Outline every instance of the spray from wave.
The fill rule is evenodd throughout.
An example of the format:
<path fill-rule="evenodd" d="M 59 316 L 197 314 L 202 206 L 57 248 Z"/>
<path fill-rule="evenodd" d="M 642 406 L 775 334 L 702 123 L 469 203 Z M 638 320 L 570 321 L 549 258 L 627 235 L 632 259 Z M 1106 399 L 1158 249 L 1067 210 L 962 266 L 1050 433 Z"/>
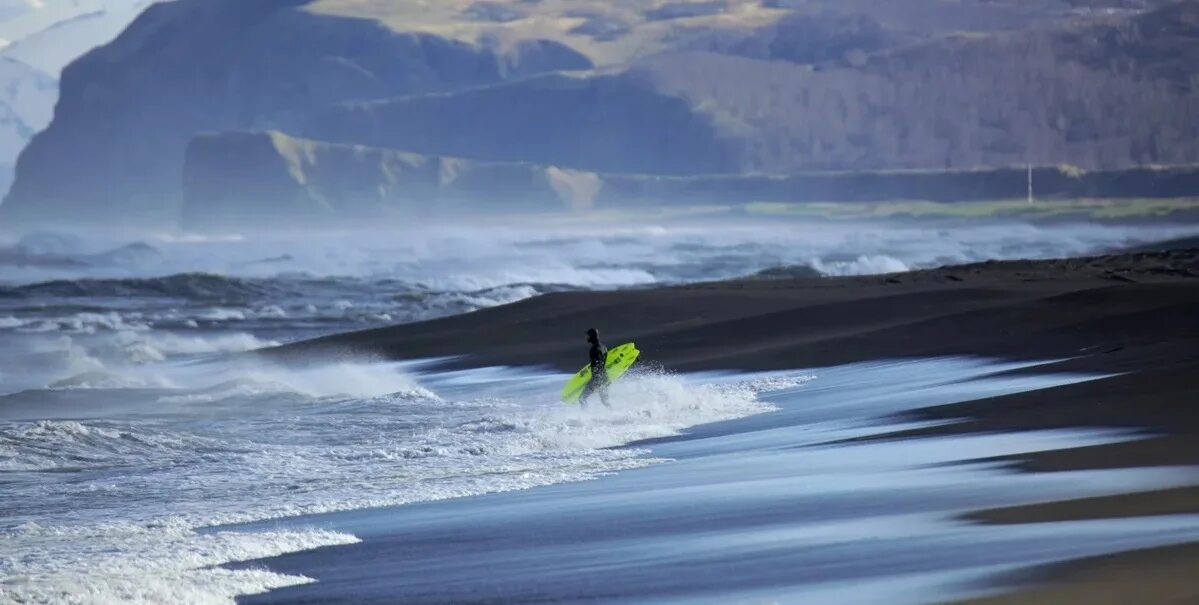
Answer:
<path fill-rule="evenodd" d="M 205 532 L 205 526 L 322 512 L 452 498 L 580 480 L 655 463 L 643 450 L 619 447 L 641 439 L 672 435 L 693 425 L 770 411 L 756 396 L 779 383 L 697 384 L 680 377 L 642 372 L 613 386 L 613 408 L 567 407 L 552 399 L 562 375 L 498 369 L 442 374 L 411 374 L 404 365 L 391 363 L 337 363 L 293 369 L 242 358 L 218 363 L 157 366 L 160 381 L 171 386 L 147 390 L 96 388 L 81 405 L 109 408 L 109 401 L 143 398 L 150 412 L 103 419 L 0 422 L 0 470 L 20 475 L 0 509 L 0 534 L 8 583 L 17 599 L 36 602 L 87 595 L 130 602 L 159 602 L 163 599 L 228 601 L 230 597 L 308 580 L 259 572 L 216 570 L 211 565 L 356 540 L 351 536 L 318 531 Z"/>

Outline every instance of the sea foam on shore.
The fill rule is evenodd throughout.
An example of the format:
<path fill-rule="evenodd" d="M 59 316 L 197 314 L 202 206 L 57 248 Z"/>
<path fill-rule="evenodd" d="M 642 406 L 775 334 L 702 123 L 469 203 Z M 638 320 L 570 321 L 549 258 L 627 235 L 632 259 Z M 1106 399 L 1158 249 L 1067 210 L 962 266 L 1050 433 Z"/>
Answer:
<path fill-rule="evenodd" d="M 109 602 L 217 601 L 307 580 L 301 575 L 212 569 L 218 564 L 355 541 L 351 534 L 301 527 L 252 533 L 196 531 L 212 525 L 461 497 L 586 479 L 655 462 L 643 449 L 610 449 L 639 439 L 668 436 L 693 425 L 755 414 L 772 409 L 756 396 L 778 382 L 705 385 L 679 377 L 645 373 L 613 387 L 614 408 L 565 407 L 553 399 L 561 375 L 495 368 L 467 373 L 413 374 L 400 364 L 341 363 L 296 369 L 243 358 L 205 364 L 156 367 L 160 387 L 131 389 L 121 385 L 17 393 L 0 399 L 7 420 L 0 423 L 0 467 L 9 479 L 0 513 L 4 595 L 20 601 L 47 602 L 85 598 Z M 25 417 L 7 400 L 34 396 L 62 420 Z M 122 410 L 99 417 L 97 410 Z"/>

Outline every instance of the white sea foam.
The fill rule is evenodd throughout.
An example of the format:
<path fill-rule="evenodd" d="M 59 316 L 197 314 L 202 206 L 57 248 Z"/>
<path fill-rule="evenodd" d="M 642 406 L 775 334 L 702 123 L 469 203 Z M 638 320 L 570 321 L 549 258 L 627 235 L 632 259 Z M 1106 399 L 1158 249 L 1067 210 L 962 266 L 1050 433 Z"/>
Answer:
<path fill-rule="evenodd" d="M 279 574 L 261 570 L 230 570 L 213 567 L 224 563 L 260 558 L 324 546 L 355 543 L 359 540 L 347 534 L 320 530 L 197 533 L 186 524 L 168 520 L 147 526 L 123 522 L 86 526 L 44 528 L 33 521 L 0 533 L 0 599 L 22 603 L 231 603 L 236 595 L 258 593 L 277 588 L 310 582 L 309 578 Z"/>
<path fill-rule="evenodd" d="M 144 339 L 150 344 L 167 356 L 179 354 L 186 355 L 248 351 L 278 345 L 278 341 L 258 338 L 246 332 L 195 334 L 191 335 L 167 332 L 157 332 Z"/>
<path fill-rule="evenodd" d="M 496 369 L 472 372 L 467 381 L 441 389 L 438 376 L 413 376 L 390 364 L 338 364 L 299 369 L 212 357 L 321 333 L 469 311 L 560 289 L 620 287 L 734 277 L 774 266 L 808 264 L 830 274 L 874 273 L 981 259 L 1081 254 L 1148 239 L 1190 235 L 1195 228 L 1066 226 L 1050 229 L 1017 225 L 955 229 L 952 233 L 917 227 L 758 226 L 596 226 L 553 229 L 489 225 L 487 229 L 413 229 L 402 232 L 209 238 L 154 237 L 152 254 L 105 254 L 128 241 L 42 237 L 23 242 L 25 252 L 87 260 L 58 266 L 5 266 L 3 288 L 55 279 L 111 278 L 102 295 L 83 296 L 95 283 L 45 283 L 0 298 L 0 395 L 0 413 L 11 402 L 30 421 L 0 422 L 0 470 L 13 471 L 0 504 L 0 600 L 71 602 L 227 602 L 235 595 L 306 580 L 262 572 L 230 572 L 211 565 L 352 540 L 351 536 L 318 532 L 197 533 L 197 529 L 216 524 L 457 497 L 579 480 L 654 463 L 642 450 L 617 447 L 643 439 L 674 435 L 694 425 L 770 411 L 756 396 L 759 391 L 802 387 L 806 376 L 711 380 L 655 375 L 631 376 L 612 387 L 613 407 L 563 407 L 552 397 L 562 377 Z M 131 283 L 125 280 L 195 272 L 217 274 Z"/>
<path fill-rule="evenodd" d="M 6 365 L 12 372 L 0 377 L 0 393 L 47 386 L 55 388 L 130 388 L 172 385 L 170 369 L 161 364 L 173 359 L 253 350 L 279 344 L 273 340 L 260 338 L 246 332 L 180 332 L 129 327 L 124 320 L 109 324 L 118 329 L 55 331 L 49 330 L 26 334 L 0 345 L 0 354 L 5 355 Z"/>
<path fill-rule="evenodd" d="M 370 398 L 400 395 L 420 396 L 436 401 L 436 395 L 421 386 L 412 378 L 397 370 L 394 364 L 339 363 L 298 368 L 279 365 L 257 360 L 241 360 L 230 363 L 177 369 L 173 374 L 175 384 L 187 385 L 191 389 L 185 394 L 159 397 L 163 403 L 213 401 L 241 396 L 285 393 L 296 394 L 313 399 L 334 398 Z"/>
<path fill-rule="evenodd" d="M 608 448 L 645 439 L 675 435 L 687 427 L 771 411 L 773 407 L 758 400 L 757 395 L 764 391 L 776 390 L 783 382 L 749 381 L 727 384 L 688 384 L 684 379 L 672 375 L 646 372 L 631 376 L 613 385 L 608 393 L 613 407 L 605 407 L 595 397 L 586 409 L 579 407 L 553 407 L 521 420 L 529 433 L 548 446 L 557 447 Z M 800 384 L 800 380 L 785 382 L 792 386 Z"/>
<path fill-rule="evenodd" d="M 153 238 L 154 254 L 108 255 L 97 253 L 129 244 L 131 235 L 90 233 L 85 236 L 46 236 L 47 244 L 16 246 L 28 254 L 55 254 L 87 261 L 59 266 L 5 267 L 7 280 L 23 282 L 53 278 L 106 277 L 157 277 L 174 273 L 203 272 L 242 277 L 272 277 L 301 274 L 319 276 L 390 278 L 443 290 L 472 291 L 515 284 L 548 283 L 593 287 L 610 287 L 728 277 L 780 265 L 820 264 L 839 274 L 866 273 L 997 258 L 1036 258 L 1084 254 L 1149 241 L 1195 235 L 1193 225 L 1119 225 L 1077 224 L 1042 226 L 1016 223 L 960 225 L 951 230 L 909 224 L 887 225 L 772 223 L 730 221 L 718 226 L 589 224 L 582 226 L 554 225 L 422 226 L 401 230 L 310 233 L 267 233 L 216 239 L 159 234 Z"/>
<path fill-rule="evenodd" d="M 148 330 L 149 326 L 136 320 L 136 316 L 127 317 L 115 312 L 101 313 L 85 312 L 71 315 L 23 322 L 23 325 L 16 326 L 19 330 L 27 332 L 56 332 L 70 334 L 90 334 L 106 331 L 135 330 Z"/>
<path fill-rule="evenodd" d="M 206 320 L 217 321 L 242 320 L 246 320 L 246 313 L 242 310 L 218 307 L 199 312 L 195 318 Z"/>
<path fill-rule="evenodd" d="M 851 261 L 825 261 L 818 258 L 811 260 L 810 265 L 816 270 L 826 275 L 835 276 L 883 274 L 907 271 L 911 269 L 909 265 L 894 257 L 886 255 L 863 255 Z"/>
<path fill-rule="evenodd" d="M 676 434 L 687 427 L 771 410 L 756 398 L 757 392 L 784 384 L 752 381 L 714 385 L 692 384 L 682 377 L 649 374 L 630 377 L 611 388 L 613 407 L 567 407 L 551 399 L 554 390 L 528 386 L 562 379 L 494 369 L 470 372 L 468 397 L 440 397 L 397 364 L 343 363 L 296 369 L 243 361 L 185 367 L 171 376 L 173 395 L 158 395 L 153 420 L 46 421 L 0 424 L 0 470 L 41 473 L 41 481 L 16 486 L 15 498 L 0 505 L 6 591 L 29 602 L 228 602 L 233 595 L 251 593 L 307 580 L 274 574 L 213 569 L 213 565 L 355 540 L 352 536 L 315 531 L 233 533 L 196 531 L 204 526 L 350 509 L 444 499 L 583 480 L 656 462 L 637 449 L 608 449 L 642 439 Z"/>

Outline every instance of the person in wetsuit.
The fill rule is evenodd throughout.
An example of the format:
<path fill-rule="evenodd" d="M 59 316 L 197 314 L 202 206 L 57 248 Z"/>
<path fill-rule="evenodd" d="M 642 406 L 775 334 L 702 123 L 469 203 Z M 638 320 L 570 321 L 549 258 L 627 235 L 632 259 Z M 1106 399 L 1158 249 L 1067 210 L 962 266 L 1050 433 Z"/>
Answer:
<path fill-rule="evenodd" d="M 606 370 L 607 349 L 599 339 L 598 330 L 591 328 L 586 331 L 587 340 L 590 344 L 589 361 L 591 372 L 591 378 L 581 395 L 580 402 L 585 404 L 592 394 L 598 394 L 604 406 L 609 406 L 608 395 L 608 387 L 609 383 Z"/>

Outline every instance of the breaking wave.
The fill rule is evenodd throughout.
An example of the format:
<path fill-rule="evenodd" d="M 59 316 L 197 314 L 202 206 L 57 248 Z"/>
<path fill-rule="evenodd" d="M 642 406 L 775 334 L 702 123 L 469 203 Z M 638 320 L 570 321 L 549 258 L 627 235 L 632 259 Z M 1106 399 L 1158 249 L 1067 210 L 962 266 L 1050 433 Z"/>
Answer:
<path fill-rule="evenodd" d="M 458 373 L 420 373 L 396 364 L 333 363 L 301 369 L 272 366 L 236 353 L 329 333 L 455 314 L 562 290 L 634 287 L 746 276 L 774 267 L 793 267 L 769 274 L 841 275 L 884 272 L 983 259 L 1078 254 L 1175 233 L 1160 229 L 1080 227 L 1050 231 L 1028 226 L 979 227 L 947 233 L 922 228 L 851 229 L 790 224 L 782 226 L 538 228 L 534 226 L 301 237 L 291 234 L 219 238 L 159 235 L 134 243 L 37 233 L 0 250 L 0 471 L 6 475 L 0 515 L 0 594 L 22 602 L 89 600 L 117 602 L 230 601 L 234 596 L 310 580 L 258 571 L 224 571 L 221 563 L 355 541 L 353 536 L 320 531 L 213 531 L 211 525 L 481 494 L 591 478 L 656 462 L 630 443 L 675 434 L 699 424 L 768 412 L 757 393 L 803 384 L 803 375 L 701 383 L 697 379 L 650 373 L 633 375 L 612 387 L 613 408 L 563 406 L 552 398 L 564 376 L 504 368 Z"/>
<path fill-rule="evenodd" d="M 38 296 L 71 298 L 90 297 L 154 297 L 208 300 L 250 299 L 271 295 L 283 295 L 288 293 L 282 289 L 277 281 L 260 279 L 246 279 L 206 273 L 186 273 L 152 278 L 88 279 L 54 280 L 4 288 L 0 288 L 0 296 L 16 296 L 31 297 Z"/>
<path fill-rule="evenodd" d="M 782 388 L 771 380 L 724 384 L 696 384 L 679 377 L 649 373 L 632 376 L 612 387 L 613 408 L 587 409 L 559 404 L 546 395 L 563 376 L 496 369 L 447 374 L 410 374 L 397 364 L 340 364 L 300 369 L 273 367 L 248 362 L 214 367 L 172 377 L 173 386 L 144 392 L 119 389 L 95 391 L 95 406 L 107 399 L 145 397 L 155 414 L 147 420 L 44 420 L 0 423 L 0 470 L 20 477 L 0 507 L 0 563 L 18 601 L 41 602 L 82 597 L 143 603 L 175 599 L 227 602 L 234 596 L 307 581 L 303 578 L 262 572 L 215 569 L 218 564 L 355 541 L 353 536 L 320 531 L 201 531 L 208 526 L 314 513 L 445 499 L 583 480 L 656 462 L 642 450 L 619 447 L 641 439 L 671 435 L 698 424 L 765 412 L 773 408 L 757 400 L 758 391 Z M 465 381 L 470 390 L 455 389 Z"/>

